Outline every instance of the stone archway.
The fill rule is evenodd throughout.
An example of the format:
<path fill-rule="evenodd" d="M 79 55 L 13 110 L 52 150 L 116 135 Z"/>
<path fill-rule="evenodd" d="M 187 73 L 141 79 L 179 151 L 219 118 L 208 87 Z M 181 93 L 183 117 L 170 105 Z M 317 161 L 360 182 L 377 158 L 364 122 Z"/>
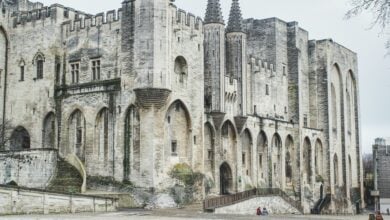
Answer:
<path fill-rule="evenodd" d="M 31 145 L 30 136 L 27 130 L 23 127 L 17 127 L 12 133 L 10 141 L 11 146 L 11 150 L 15 150 L 15 151 L 27 149 L 30 149 Z"/>
<path fill-rule="evenodd" d="M 220 191 L 221 195 L 226 195 L 230 194 L 233 190 L 233 179 L 231 167 L 225 161 L 220 167 Z"/>

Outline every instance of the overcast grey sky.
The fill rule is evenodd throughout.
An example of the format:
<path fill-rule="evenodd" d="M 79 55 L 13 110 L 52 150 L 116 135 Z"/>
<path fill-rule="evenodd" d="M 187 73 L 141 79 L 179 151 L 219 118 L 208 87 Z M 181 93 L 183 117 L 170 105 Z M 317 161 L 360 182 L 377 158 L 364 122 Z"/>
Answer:
<path fill-rule="evenodd" d="M 350 20 L 344 20 L 344 14 L 349 8 L 349 0 L 264 0 L 241 0 L 241 6 L 244 18 L 259 18 L 278 17 L 286 21 L 295 21 L 299 22 L 300 26 L 308 31 L 311 39 L 319 39 L 330 38 L 354 51 L 358 53 L 359 61 L 359 69 L 362 134 L 364 152 L 370 152 L 372 143 L 376 137 L 390 137 L 390 56 L 385 57 L 386 51 L 384 47 L 387 38 L 385 34 L 381 34 L 379 28 L 369 29 L 373 20 L 370 14 L 364 14 Z M 77 0 L 40 0 L 46 5 L 57 3 L 93 14 L 121 7 L 122 0 L 95 0 L 91 1 Z M 203 18 L 204 16 L 207 0 L 176 0 L 175 4 L 179 7 Z M 232 0 L 221 0 L 224 12 L 224 18 L 227 19 L 230 6 Z"/>

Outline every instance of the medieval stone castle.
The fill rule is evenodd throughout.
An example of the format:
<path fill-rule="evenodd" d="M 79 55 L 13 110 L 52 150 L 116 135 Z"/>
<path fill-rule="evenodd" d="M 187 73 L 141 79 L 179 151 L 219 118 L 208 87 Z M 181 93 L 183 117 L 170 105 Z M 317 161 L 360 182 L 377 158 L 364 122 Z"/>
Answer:
<path fill-rule="evenodd" d="M 87 187 L 89 177 L 110 177 L 119 182 L 130 182 L 139 187 L 152 188 L 157 192 L 167 190 L 174 182 L 168 174 L 176 164 L 186 164 L 194 171 L 204 174 L 202 185 L 202 198 L 239 192 L 254 188 L 278 188 L 300 201 L 305 211 L 309 213 L 318 200 L 326 196 L 330 199 L 329 212 L 353 212 L 363 199 L 363 183 L 360 132 L 357 54 L 331 40 L 309 40 L 308 32 L 300 27 L 297 22 L 286 22 L 277 18 L 261 19 L 243 19 L 238 0 L 233 0 L 229 18 L 225 23 L 218 0 L 208 0 L 206 15 L 203 20 L 175 7 L 172 0 L 124 0 L 120 9 L 93 15 L 56 4 L 49 7 L 26 0 L 0 0 L 0 108 L 2 127 L 2 139 L 10 139 L 3 148 L 2 154 L 21 153 L 32 155 L 25 166 L 15 163 L 13 156 L 2 156 L 0 183 L 16 182 L 21 187 L 46 188 L 56 171 L 57 157 L 65 159 L 83 173 L 83 191 Z"/>

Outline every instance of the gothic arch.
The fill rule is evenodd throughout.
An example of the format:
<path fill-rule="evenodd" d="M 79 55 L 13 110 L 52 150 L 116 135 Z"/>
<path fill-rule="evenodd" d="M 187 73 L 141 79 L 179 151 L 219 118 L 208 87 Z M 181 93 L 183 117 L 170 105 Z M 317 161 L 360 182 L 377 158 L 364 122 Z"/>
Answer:
<path fill-rule="evenodd" d="M 140 151 L 140 118 L 139 111 L 137 107 L 131 104 L 126 111 L 125 121 L 124 128 L 124 158 L 123 162 L 124 172 L 124 180 L 130 180 L 130 175 L 132 171 L 132 167 L 135 171 L 140 172 L 140 162 L 141 158 Z"/>
<path fill-rule="evenodd" d="M 316 174 L 321 176 L 324 177 L 324 150 L 322 142 L 320 139 L 318 139 L 316 140 L 315 149 L 315 166 Z"/>
<path fill-rule="evenodd" d="M 85 154 L 86 132 L 86 121 L 83 112 L 79 109 L 75 109 L 70 115 L 68 119 L 68 147 L 67 145 L 64 153 L 66 157 L 66 154 L 74 154 L 79 157 L 80 160 L 84 161 L 85 159 Z"/>
<path fill-rule="evenodd" d="M 30 149 L 31 147 L 31 140 L 30 135 L 26 128 L 25 128 L 21 126 L 17 126 L 13 131 L 11 135 L 10 142 L 10 147 L 12 151 L 17 151 L 21 150 Z"/>
<path fill-rule="evenodd" d="M 43 130 L 43 136 L 42 134 L 43 139 L 42 144 L 43 142 L 43 148 L 56 148 L 56 136 L 57 132 L 56 125 L 56 118 L 54 112 L 49 112 L 45 117 L 43 123 L 43 127 L 42 132 Z"/>
<path fill-rule="evenodd" d="M 271 173 L 270 178 L 272 177 L 272 187 L 282 187 L 283 172 L 283 160 L 284 156 L 282 154 L 282 140 L 279 134 L 275 133 L 272 138 L 271 145 L 271 159 L 272 167 L 269 169 L 273 170 L 269 173 Z"/>
<path fill-rule="evenodd" d="M 310 184 L 311 183 L 312 171 L 312 162 L 312 146 L 309 138 L 307 136 L 304 140 L 303 147 L 303 164 L 302 162 L 304 174 L 306 174 L 306 182 Z"/>
<path fill-rule="evenodd" d="M 103 107 L 98 113 L 96 117 L 95 124 L 95 152 L 97 152 L 97 156 L 100 160 L 107 161 L 109 156 L 109 139 L 110 115 L 109 110 L 107 107 Z"/>
<path fill-rule="evenodd" d="M 266 133 L 264 131 L 260 131 L 257 138 L 257 142 L 258 162 L 258 168 L 259 174 L 261 179 L 266 179 L 268 172 L 267 174 L 268 160 L 268 141 Z"/>
<path fill-rule="evenodd" d="M 177 100 L 172 103 L 168 109 L 165 120 L 165 129 L 167 140 L 165 153 L 168 155 L 179 158 L 180 162 L 186 162 L 190 161 L 192 150 L 191 126 L 192 128 L 191 119 L 188 109 L 184 103 L 180 100 Z"/>
<path fill-rule="evenodd" d="M 228 120 L 223 123 L 221 130 L 222 140 L 222 148 L 224 156 L 225 159 L 233 164 L 237 162 L 237 137 L 237 133 L 235 128 L 233 124 L 230 120 Z"/>
<path fill-rule="evenodd" d="M 250 129 L 245 129 L 242 134 L 241 136 L 242 154 L 242 161 L 243 175 L 247 175 L 247 176 L 251 177 L 252 173 L 252 157 L 253 141 L 252 136 L 249 130 Z"/>
<path fill-rule="evenodd" d="M 295 150 L 294 143 L 293 139 L 291 135 L 289 135 L 286 137 L 285 146 L 286 151 L 285 156 L 285 169 L 286 183 L 287 185 L 291 185 L 293 183 L 293 179 L 296 174 L 295 166 L 294 165 L 296 160 L 295 153 L 296 155 Z"/>
<path fill-rule="evenodd" d="M 215 137 L 215 132 L 213 127 L 210 122 L 206 122 L 204 126 L 204 137 L 205 161 L 205 172 L 206 174 L 209 173 L 214 177 L 215 159 L 215 145 L 214 141 Z"/>

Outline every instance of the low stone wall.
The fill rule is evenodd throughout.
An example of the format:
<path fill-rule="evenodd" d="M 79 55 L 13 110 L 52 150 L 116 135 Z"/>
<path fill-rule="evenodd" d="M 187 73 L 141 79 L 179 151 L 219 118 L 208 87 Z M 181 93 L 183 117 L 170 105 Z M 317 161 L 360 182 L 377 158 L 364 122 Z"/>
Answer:
<path fill-rule="evenodd" d="M 106 212 L 115 211 L 117 207 L 117 199 L 101 197 L 82 195 L 65 194 L 29 189 L 0 186 L 0 215 L 29 214 L 38 214 L 61 213 L 97 212 Z"/>
<path fill-rule="evenodd" d="M 0 184 L 7 184 L 13 181 L 20 186 L 32 188 L 39 188 L 44 189 L 48 184 L 51 178 L 55 174 L 57 159 L 57 150 L 53 149 L 30 149 L 32 150 L 16 151 L 6 151 L 0 152 Z"/>
<path fill-rule="evenodd" d="M 250 215 L 256 215 L 256 209 L 260 206 L 262 210 L 265 207 L 268 211 L 270 215 L 275 214 L 277 215 L 282 214 L 299 214 L 300 212 L 288 203 L 282 198 L 278 196 L 274 196 L 270 197 L 259 197 L 255 198 L 242 202 L 228 206 L 214 209 L 216 214 L 227 214 Z"/>

